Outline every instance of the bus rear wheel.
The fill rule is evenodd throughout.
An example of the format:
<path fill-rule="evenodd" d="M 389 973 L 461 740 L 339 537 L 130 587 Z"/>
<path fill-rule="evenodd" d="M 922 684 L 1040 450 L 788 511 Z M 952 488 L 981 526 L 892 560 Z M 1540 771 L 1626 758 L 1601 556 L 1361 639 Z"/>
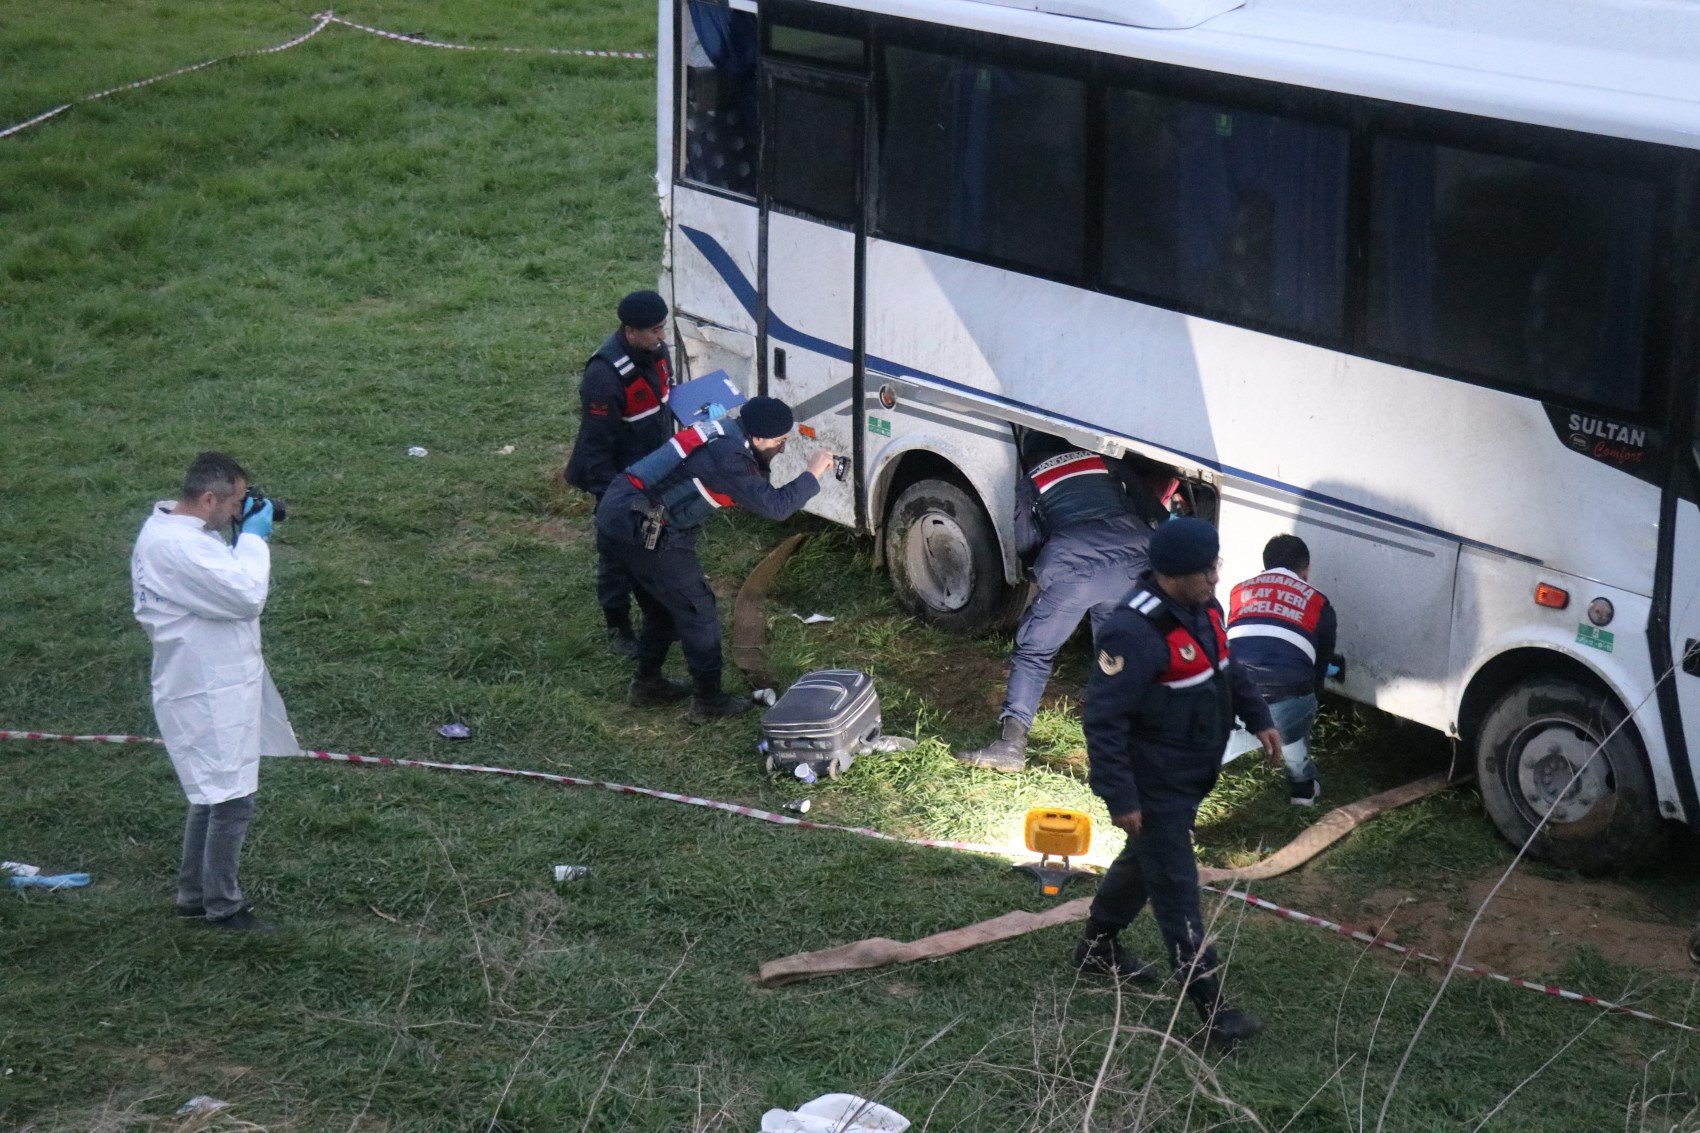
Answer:
<path fill-rule="evenodd" d="M 1548 819 L 1529 847 L 1532 855 L 1588 874 L 1635 866 L 1657 855 L 1667 832 L 1658 812 L 1651 774 L 1632 725 L 1625 725 L 1625 713 L 1609 693 L 1559 676 L 1529 679 L 1511 688 L 1485 716 L 1477 743 L 1477 772 L 1484 803 L 1501 834 L 1516 846 L 1528 842 L 1543 818 Z"/>
<path fill-rule="evenodd" d="M 896 499 L 884 529 L 886 563 L 899 603 L 907 611 L 940 628 L 971 635 L 1007 627 L 1018 613 L 1024 591 L 1005 583 L 999 544 L 992 523 L 977 500 L 965 488 L 944 479 L 925 479 L 909 486 Z"/>

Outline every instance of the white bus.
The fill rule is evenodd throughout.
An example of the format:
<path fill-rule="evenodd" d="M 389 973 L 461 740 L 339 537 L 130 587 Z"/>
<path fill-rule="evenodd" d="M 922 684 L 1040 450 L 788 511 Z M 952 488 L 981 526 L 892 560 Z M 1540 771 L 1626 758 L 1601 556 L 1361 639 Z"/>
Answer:
<path fill-rule="evenodd" d="M 661 0 L 658 182 L 668 229 L 666 277 L 687 370 L 725 369 L 794 405 L 805 434 L 853 456 L 853 474 L 827 485 L 810 510 L 876 537 L 902 601 L 935 621 L 973 631 L 1005 620 L 1025 591 L 1010 543 L 1016 427 L 1038 427 L 1107 453 L 1134 452 L 1177 468 L 1198 512 L 1220 524 L 1226 580 L 1256 574 L 1269 536 L 1296 532 L 1313 548 L 1313 578 L 1341 609 L 1342 694 L 1457 736 L 1473 753 L 1487 806 L 1504 835 L 1519 842 L 1551 811 L 1536 852 L 1579 868 L 1607 868 L 1651 855 L 1674 821 L 1700 825 L 1700 527 L 1696 400 L 1700 307 L 1700 3 L 1668 0 L 900 0 Z M 1625 717 L 1628 721 L 1567 792 L 1575 771 Z"/>

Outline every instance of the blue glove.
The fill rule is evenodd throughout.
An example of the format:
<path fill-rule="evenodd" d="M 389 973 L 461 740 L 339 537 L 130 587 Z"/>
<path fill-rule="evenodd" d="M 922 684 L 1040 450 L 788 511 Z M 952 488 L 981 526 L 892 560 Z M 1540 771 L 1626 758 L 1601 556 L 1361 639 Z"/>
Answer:
<path fill-rule="evenodd" d="M 272 534 L 274 506 L 270 499 L 266 499 L 255 505 L 250 505 L 250 509 L 241 522 L 240 527 L 240 534 L 254 534 L 264 540 Z"/>
<path fill-rule="evenodd" d="M 709 421 L 715 421 L 720 419 L 725 416 L 727 411 L 725 407 L 718 403 L 709 403 L 704 406 L 703 411 Z"/>
<path fill-rule="evenodd" d="M 86 873 L 72 873 L 63 875 L 43 876 L 12 876 L 8 878 L 8 886 L 13 889 L 38 888 L 53 890 L 87 886 L 90 882 L 90 875 Z"/>

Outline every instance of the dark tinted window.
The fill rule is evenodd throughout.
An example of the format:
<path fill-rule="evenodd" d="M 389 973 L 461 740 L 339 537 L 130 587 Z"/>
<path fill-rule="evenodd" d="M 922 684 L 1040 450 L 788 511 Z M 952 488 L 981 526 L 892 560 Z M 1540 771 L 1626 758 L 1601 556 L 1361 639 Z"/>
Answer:
<path fill-rule="evenodd" d="M 1129 91 L 1109 90 L 1106 100 L 1103 272 L 1106 282 L 1165 304 L 1313 335 L 1333 336 L 1341 330 L 1345 294 L 1348 137 L 1344 129 L 1224 106 Z"/>
<path fill-rule="evenodd" d="M 774 204 L 817 218 L 853 225 L 859 201 L 860 156 L 859 103 L 855 99 L 779 82 L 774 86 L 771 197 Z"/>
<path fill-rule="evenodd" d="M 864 40 L 858 36 L 845 35 L 774 24 L 769 29 L 769 49 L 774 53 L 796 56 L 834 66 L 863 69 L 866 55 Z"/>
<path fill-rule="evenodd" d="M 755 194 L 758 158 L 759 108 L 757 17 L 703 0 L 689 0 L 684 10 L 682 51 L 685 80 L 684 130 L 684 178 L 751 197 Z"/>
<path fill-rule="evenodd" d="M 1072 278 L 1083 272 L 1085 186 L 1086 89 L 1081 81 L 1012 67 L 978 64 L 949 56 L 896 47 L 885 50 L 885 101 L 880 161 L 879 232 L 890 237 L 1026 266 L 1040 272 Z"/>
<path fill-rule="evenodd" d="M 1640 407 L 1655 199 L 1653 187 L 1634 178 L 1402 140 L 1378 139 L 1375 143 L 1367 334 L 1370 348 L 1414 363 L 1459 371 L 1561 400 L 1581 400 L 1628 411 Z"/>

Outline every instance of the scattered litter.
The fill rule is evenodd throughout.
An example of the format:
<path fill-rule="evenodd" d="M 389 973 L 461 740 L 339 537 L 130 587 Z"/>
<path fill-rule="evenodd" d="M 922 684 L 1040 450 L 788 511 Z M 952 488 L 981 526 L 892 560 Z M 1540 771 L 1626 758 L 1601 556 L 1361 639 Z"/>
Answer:
<path fill-rule="evenodd" d="M 38 888 L 53 890 L 83 887 L 90 884 L 90 874 L 82 872 L 57 875 L 13 875 L 8 878 L 7 885 L 13 889 Z"/>
<path fill-rule="evenodd" d="M 224 1109 L 230 1108 L 230 1103 L 214 1097 L 202 1095 L 190 1098 L 187 1102 L 176 1111 L 176 1116 L 189 1116 L 214 1113 Z"/>
<path fill-rule="evenodd" d="M 818 777 L 810 764 L 805 762 L 800 762 L 794 766 L 793 773 L 802 783 L 811 785 L 815 783 Z"/>
<path fill-rule="evenodd" d="M 508 444 L 495 451 L 495 455 L 511 455 L 515 450 L 515 445 Z"/>
<path fill-rule="evenodd" d="M 447 739 L 456 740 L 470 739 L 472 733 L 467 725 L 457 722 L 452 722 L 443 725 L 437 729 L 439 735 Z"/>
<path fill-rule="evenodd" d="M 428 450 L 422 446 L 410 446 L 407 450 L 407 455 L 411 457 L 424 457 L 428 456 Z"/>
<path fill-rule="evenodd" d="M 879 752 L 897 752 L 910 750 L 916 747 L 917 741 L 909 737 L 881 735 L 860 745 L 857 754 L 865 754 Z"/>
<path fill-rule="evenodd" d="M 812 800 L 806 798 L 784 803 L 783 810 L 799 813 L 808 813 L 812 805 Z"/>
<path fill-rule="evenodd" d="M 831 623 L 835 621 L 835 617 L 817 612 L 805 617 L 803 615 L 793 612 L 791 616 L 795 617 L 806 625 L 812 624 Z"/>
<path fill-rule="evenodd" d="M 38 876 L 40 872 L 39 866 L 19 862 L 7 861 L 0 861 L 0 874 L 4 874 L 28 877 Z"/>
<path fill-rule="evenodd" d="M 363 578 L 359 578 L 355 581 L 362 586 L 372 586 L 373 582 L 371 580 Z"/>
<path fill-rule="evenodd" d="M 762 1133 L 904 1133 L 911 1125 L 909 1119 L 889 1108 L 854 1095 L 833 1093 L 825 1095 L 804 1104 L 795 1111 L 772 1109 L 763 1114 L 760 1127 Z"/>
<path fill-rule="evenodd" d="M 759 688 L 752 693 L 752 700 L 758 704 L 769 707 L 773 706 L 777 700 L 777 694 L 773 688 Z M 765 751 L 765 742 L 760 749 Z"/>
<path fill-rule="evenodd" d="M 572 865 L 558 864 L 553 867 L 554 878 L 557 883 L 580 880 L 588 876 L 591 867 L 584 865 Z"/>

